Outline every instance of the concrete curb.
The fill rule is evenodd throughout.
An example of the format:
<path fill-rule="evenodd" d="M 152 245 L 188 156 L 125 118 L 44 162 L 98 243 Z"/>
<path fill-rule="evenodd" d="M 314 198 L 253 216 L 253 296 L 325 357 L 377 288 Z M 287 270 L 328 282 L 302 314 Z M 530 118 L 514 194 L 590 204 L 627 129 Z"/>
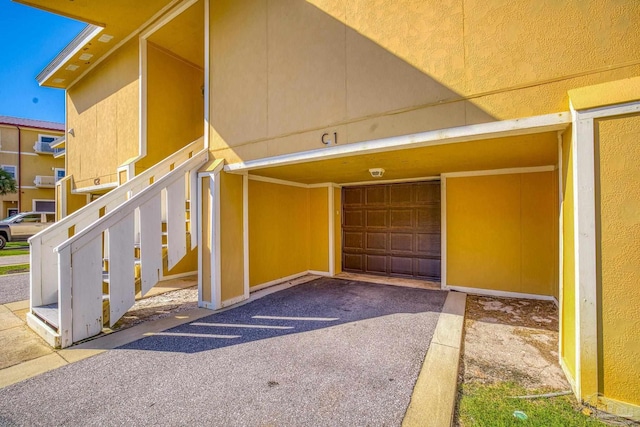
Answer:
<path fill-rule="evenodd" d="M 466 294 L 451 291 L 448 295 L 441 313 L 429 348 L 412 394 L 411 400 L 402 424 L 403 427 L 426 426 L 448 426 L 452 424 L 457 392 L 457 384 L 466 301 Z"/>

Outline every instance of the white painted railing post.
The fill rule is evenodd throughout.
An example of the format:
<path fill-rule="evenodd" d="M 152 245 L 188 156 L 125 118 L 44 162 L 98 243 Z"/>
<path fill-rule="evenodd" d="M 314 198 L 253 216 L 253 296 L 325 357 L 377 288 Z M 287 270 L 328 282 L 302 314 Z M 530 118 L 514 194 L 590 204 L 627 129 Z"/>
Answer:
<path fill-rule="evenodd" d="M 133 246 L 145 244 L 146 250 L 140 252 L 149 264 L 143 276 L 143 295 L 156 284 L 162 273 L 162 226 L 160 222 L 152 222 L 156 228 L 145 227 L 147 214 L 154 218 L 161 211 L 158 207 L 167 194 L 167 188 L 171 186 L 182 187 L 182 191 L 171 190 L 171 199 L 176 202 L 173 207 L 181 218 L 181 228 L 174 217 L 175 224 L 171 227 L 175 232 L 182 230 L 182 238 L 174 236 L 172 263 L 177 263 L 186 244 L 185 190 L 189 183 L 187 177 L 197 175 L 197 170 L 209 159 L 202 137 L 142 173 L 31 238 L 30 308 L 58 303 L 58 331 L 62 348 L 99 332 L 102 325 L 97 326 L 102 320 L 102 267 L 103 257 L 111 252 L 113 243 L 108 230 L 120 221 L 105 223 L 105 219 L 126 206 L 126 214 L 133 218 Z M 124 306 L 130 302 L 131 290 L 116 289 L 124 293 L 123 298 Z M 192 248 L 197 244 L 197 236 L 192 234 Z M 190 220 L 193 226 L 194 213 L 192 208 Z M 81 244 L 77 243 L 79 236 L 85 236 Z M 118 318 L 121 307 L 114 313 Z M 136 199 L 137 204 L 128 202 Z M 144 192 L 144 198 L 137 197 Z M 163 218 L 169 219 L 163 211 Z M 128 283 L 134 289 L 135 283 Z M 92 237 L 86 239 L 88 232 Z"/>
<path fill-rule="evenodd" d="M 206 162 L 209 153 L 203 150 L 148 187 L 138 193 L 56 247 L 58 254 L 60 293 L 59 291 L 60 323 L 64 331 L 63 347 L 100 333 L 103 324 L 102 291 L 103 276 L 102 267 L 104 255 L 108 257 L 110 325 L 114 325 L 135 302 L 135 269 L 136 217 L 140 217 L 140 246 L 142 295 L 157 283 L 163 269 L 162 248 L 162 217 L 167 217 L 167 256 L 169 269 L 180 261 L 186 254 L 186 190 L 192 173 Z M 109 241 L 107 252 L 103 252 L 103 243 Z"/>
<path fill-rule="evenodd" d="M 36 238 L 30 250 L 30 283 L 42 283 L 42 270 L 41 266 L 42 250 L 42 243 L 40 238 Z M 30 308 L 37 306 L 43 305 L 42 294 L 42 288 L 40 287 L 36 288 L 30 287 Z"/>
<path fill-rule="evenodd" d="M 57 253 L 58 259 L 58 281 L 59 285 L 58 296 L 58 320 L 60 339 L 60 346 L 63 348 L 70 346 L 73 342 L 72 317 L 72 284 L 71 257 L 71 247 L 69 246 Z"/>

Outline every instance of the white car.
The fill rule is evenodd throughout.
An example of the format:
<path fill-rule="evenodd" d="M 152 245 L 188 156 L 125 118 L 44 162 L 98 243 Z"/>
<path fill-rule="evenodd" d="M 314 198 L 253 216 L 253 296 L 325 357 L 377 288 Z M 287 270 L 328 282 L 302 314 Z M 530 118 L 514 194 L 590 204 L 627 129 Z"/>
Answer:
<path fill-rule="evenodd" d="M 55 213 L 49 212 L 23 212 L 8 217 L 0 221 L 0 249 L 4 248 L 7 242 L 20 241 L 26 241 L 35 234 L 51 225 L 55 222 Z"/>

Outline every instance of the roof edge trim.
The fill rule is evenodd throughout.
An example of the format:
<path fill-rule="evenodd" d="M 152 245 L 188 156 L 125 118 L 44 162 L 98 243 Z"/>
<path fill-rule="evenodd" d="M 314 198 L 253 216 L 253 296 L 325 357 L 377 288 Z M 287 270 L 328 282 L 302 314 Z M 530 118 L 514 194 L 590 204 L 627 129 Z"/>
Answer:
<path fill-rule="evenodd" d="M 61 52 L 36 76 L 37 83 L 42 86 L 54 74 L 65 64 L 84 46 L 89 42 L 105 28 L 103 27 L 92 24 L 88 24 Z"/>
<path fill-rule="evenodd" d="M 537 116 L 477 124 L 441 129 L 406 135 L 396 136 L 329 147 L 265 158 L 229 164 L 224 167 L 225 171 L 233 173 L 241 173 L 255 169 L 268 168 L 312 161 L 343 157 L 354 155 L 414 148 L 425 146 L 447 144 L 502 137 L 562 130 L 566 129 L 572 120 L 570 112 L 561 112 Z"/>

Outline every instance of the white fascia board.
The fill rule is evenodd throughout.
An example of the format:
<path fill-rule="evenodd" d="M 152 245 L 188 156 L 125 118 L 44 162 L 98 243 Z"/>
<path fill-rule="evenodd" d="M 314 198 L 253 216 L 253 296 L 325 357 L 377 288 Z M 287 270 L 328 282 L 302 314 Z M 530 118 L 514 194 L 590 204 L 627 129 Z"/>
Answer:
<path fill-rule="evenodd" d="M 236 173 L 261 168 L 282 166 L 313 161 L 344 157 L 354 155 L 389 151 L 464 142 L 487 139 L 563 130 L 571 123 L 571 114 L 566 112 L 509 120 L 463 126 L 392 137 L 341 145 L 272 157 L 230 164 L 225 167 L 225 171 Z"/>
<path fill-rule="evenodd" d="M 88 43 L 100 33 L 105 28 L 92 24 L 89 24 L 61 51 L 52 62 L 45 67 L 36 77 L 37 82 L 41 86 L 51 77 Z"/>

